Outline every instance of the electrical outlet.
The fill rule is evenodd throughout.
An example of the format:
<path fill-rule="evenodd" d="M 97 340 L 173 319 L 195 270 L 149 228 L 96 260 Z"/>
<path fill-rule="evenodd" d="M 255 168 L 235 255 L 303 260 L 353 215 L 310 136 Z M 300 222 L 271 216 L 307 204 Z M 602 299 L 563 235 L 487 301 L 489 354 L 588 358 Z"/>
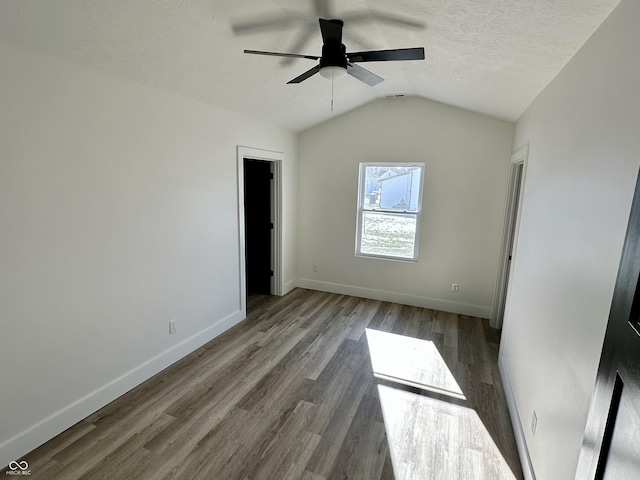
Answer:
<path fill-rule="evenodd" d="M 459 284 L 455 283 L 453 284 L 452 285 L 452 292 L 457 292 L 455 293 L 459 292 Z"/>
<path fill-rule="evenodd" d="M 169 334 L 175 334 L 176 332 L 176 323 L 177 319 L 174 319 L 169 322 Z"/>
<path fill-rule="evenodd" d="M 319 265 L 315 264 L 313 266 L 313 272 L 316 272 L 317 274 L 318 270 L 318 266 Z"/>
<path fill-rule="evenodd" d="M 531 422 L 531 431 L 533 436 L 535 436 L 536 432 L 537 424 L 537 415 L 535 411 L 533 411 Z"/>

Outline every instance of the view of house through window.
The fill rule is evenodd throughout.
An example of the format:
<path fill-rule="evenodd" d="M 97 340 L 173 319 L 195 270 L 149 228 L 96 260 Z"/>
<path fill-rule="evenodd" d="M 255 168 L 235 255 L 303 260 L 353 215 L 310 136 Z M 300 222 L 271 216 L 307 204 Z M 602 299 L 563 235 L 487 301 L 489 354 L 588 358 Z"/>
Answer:
<path fill-rule="evenodd" d="M 419 227 L 419 219 L 421 208 L 424 164 L 384 163 L 361 163 L 360 168 L 356 246 L 356 255 L 408 260 L 417 260 L 417 251 Z"/>

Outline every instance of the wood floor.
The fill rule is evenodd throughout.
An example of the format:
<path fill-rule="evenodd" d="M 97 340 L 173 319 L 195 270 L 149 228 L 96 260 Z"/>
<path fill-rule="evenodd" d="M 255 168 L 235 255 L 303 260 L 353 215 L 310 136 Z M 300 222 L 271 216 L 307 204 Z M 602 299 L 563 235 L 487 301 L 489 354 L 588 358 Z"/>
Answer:
<path fill-rule="evenodd" d="M 496 363 L 499 332 L 480 319 L 412 307 L 297 288 L 285 297 L 250 296 L 247 320 L 25 456 L 34 480 L 161 479 L 219 480 L 430 479 L 522 479 L 522 475 Z M 380 378 L 373 375 L 368 340 L 378 345 L 372 351 Z"/>

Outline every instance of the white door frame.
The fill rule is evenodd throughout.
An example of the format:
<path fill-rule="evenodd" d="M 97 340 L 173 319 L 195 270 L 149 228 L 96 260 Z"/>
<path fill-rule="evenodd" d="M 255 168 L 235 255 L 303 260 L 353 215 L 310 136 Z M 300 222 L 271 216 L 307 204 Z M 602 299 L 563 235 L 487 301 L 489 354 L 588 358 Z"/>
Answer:
<path fill-rule="evenodd" d="M 529 147 L 525 146 L 517 151 L 512 155 L 511 160 L 504 221 L 498 272 L 494 294 L 490 324 L 494 328 L 502 328 L 504 319 L 507 315 L 508 305 L 508 291 L 515 268 L 515 264 L 518 234 L 520 223 L 520 213 L 522 204 Z M 509 255 L 511 255 L 511 268 L 509 268 Z M 517 176 L 520 168 L 521 168 L 521 176 Z"/>
<path fill-rule="evenodd" d="M 239 246 L 240 312 L 246 317 L 246 269 L 245 246 L 244 171 L 244 159 L 260 160 L 272 162 L 273 186 L 271 193 L 272 218 L 274 226 L 272 230 L 272 268 L 274 272 L 271 285 L 271 295 L 282 295 L 283 288 L 282 283 L 282 177 L 282 162 L 284 158 L 284 153 L 242 146 L 237 146 L 238 187 L 238 212 Z"/>

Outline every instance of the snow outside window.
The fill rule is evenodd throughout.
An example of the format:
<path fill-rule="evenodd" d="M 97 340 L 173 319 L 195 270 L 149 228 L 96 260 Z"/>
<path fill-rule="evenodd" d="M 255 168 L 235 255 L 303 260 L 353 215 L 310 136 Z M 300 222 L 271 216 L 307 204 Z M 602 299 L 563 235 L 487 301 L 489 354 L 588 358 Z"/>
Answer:
<path fill-rule="evenodd" d="M 418 240 L 424 172 L 424 164 L 390 163 L 360 163 L 358 195 L 358 210 L 356 236 L 356 255 L 408 261 L 417 261 L 418 253 Z"/>

